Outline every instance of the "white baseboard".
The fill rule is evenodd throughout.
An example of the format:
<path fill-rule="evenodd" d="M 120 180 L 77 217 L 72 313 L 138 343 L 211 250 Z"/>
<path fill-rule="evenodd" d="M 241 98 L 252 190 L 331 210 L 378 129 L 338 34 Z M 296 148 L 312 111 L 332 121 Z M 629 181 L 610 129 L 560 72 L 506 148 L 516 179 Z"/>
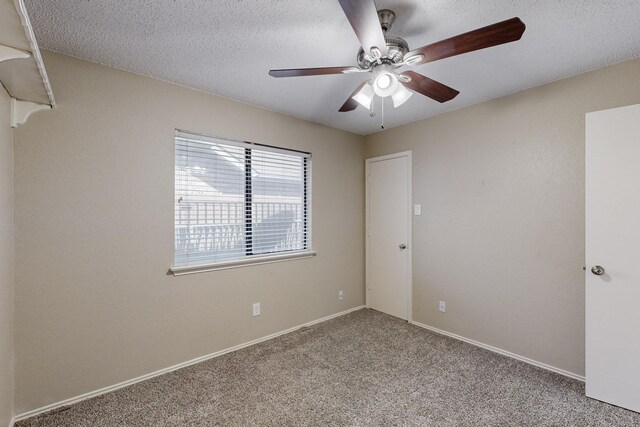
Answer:
<path fill-rule="evenodd" d="M 29 411 L 16 415 L 11 422 L 10 427 L 16 422 L 65 406 L 74 404 L 94 397 L 120 389 L 170 372 L 214 358 L 290 333 L 295 331 L 301 328 L 317 324 L 364 308 L 366 306 L 362 305 L 318 319 L 278 332 L 238 345 L 171 366 L 128 380 L 60 401 Z"/>
<path fill-rule="evenodd" d="M 412 321 L 412 324 L 439 334 L 459 340 L 484 349 L 527 363 L 534 366 L 584 382 L 585 381 L 585 377 L 544 363 L 536 361 L 532 359 L 483 343 L 446 331 L 424 324 L 418 322 Z"/>

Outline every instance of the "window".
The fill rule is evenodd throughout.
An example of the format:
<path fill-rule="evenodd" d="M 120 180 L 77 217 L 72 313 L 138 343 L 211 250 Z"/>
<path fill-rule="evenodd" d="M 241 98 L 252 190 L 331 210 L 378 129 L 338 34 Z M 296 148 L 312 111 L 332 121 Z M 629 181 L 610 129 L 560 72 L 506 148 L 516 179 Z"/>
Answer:
<path fill-rule="evenodd" d="M 175 267 L 205 265 L 247 260 L 256 260 L 275 255 L 309 253 L 310 243 L 311 169 L 311 154 L 250 143 L 232 141 L 177 131 L 175 139 Z"/>

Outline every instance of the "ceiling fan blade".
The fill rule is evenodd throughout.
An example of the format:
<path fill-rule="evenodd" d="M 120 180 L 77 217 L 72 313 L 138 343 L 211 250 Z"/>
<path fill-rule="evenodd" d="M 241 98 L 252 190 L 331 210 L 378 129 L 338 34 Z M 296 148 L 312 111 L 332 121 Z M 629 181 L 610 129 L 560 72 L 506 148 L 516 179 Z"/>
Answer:
<path fill-rule="evenodd" d="M 411 77 L 411 81 L 402 84 L 413 90 L 437 101 L 443 103 L 453 99 L 460 93 L 460 92 L 441 83 L 415 72 L 410 71 L 406 71 L 401 74 Z"/>
<path fill-rule="evenodd" d="M 356 109 L 359 104 L 353 97 L 354 96 L 362 89 L 365 84 L 367 84 L 367 81 L 363 81 L 349 97 L 339 110 L 339 112 L 346 112 L 351 111 Z"/>
<path fill-rule="evenodd" d="M 370 53 L 372 47 L 377 47 L 380 51 L 382 58 L 388 54 L 385 38 L 381 26 L 376 7 L 373 0 L 338 0 L 353 29 L 365 53 Z"/>
<path fill-rule="evenodd" d="M 405 59 L 416 55 L 424 55 L 423 59 L 411 64 L 418 65 L 465 53 L 519 40 L 525 30 L 525 24 L 518 18 L 516 17 L 481 28 L 413 50 L 405 55 Z"/>
<path fill-rule="evenodd" d="M 310 76 L 320 75 L 341 74 L 360 72 L 364 71 L 354 66 L 347 66 L 343 67 L 329 67 L 313 68 L 291 69 L 270 70 L 269 75 L 276 77 L 287 77 Z"/>

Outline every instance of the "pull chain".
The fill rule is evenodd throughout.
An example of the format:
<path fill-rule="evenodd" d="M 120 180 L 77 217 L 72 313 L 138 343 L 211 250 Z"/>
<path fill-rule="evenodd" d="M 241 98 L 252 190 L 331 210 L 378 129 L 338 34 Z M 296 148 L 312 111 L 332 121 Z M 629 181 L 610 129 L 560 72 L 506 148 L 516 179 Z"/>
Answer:
<path fill-rule="evenodd" d="M 384 129 L 384 98 L 381 98 L 381 129 L 385 130 Z"/>

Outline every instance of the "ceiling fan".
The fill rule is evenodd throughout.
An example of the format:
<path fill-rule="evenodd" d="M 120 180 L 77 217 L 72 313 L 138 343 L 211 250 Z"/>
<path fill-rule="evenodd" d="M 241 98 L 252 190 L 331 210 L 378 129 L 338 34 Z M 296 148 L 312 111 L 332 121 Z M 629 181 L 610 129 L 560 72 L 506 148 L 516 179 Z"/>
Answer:
<path fill-rule="evenodd" d="M 377 11 L 373 0 L 338 0 L 361 44 L 357 57 L 357 66 L 351 66 L 272 70 L 268 73 L 274 77 L 289 77 L 357 73 L 373 73 L 372 77 L 362 82 L 338 111 L 343 112 L 355 110 L 359 104 L 370 110 L 375 94 L 382 98 L 391 96 L 394 107 L 399 107 L 413 95 L 407 88 L 433 99 L 441 103 L 449 101 L 458 95 L 458 91 L 432 79 L 412 71 L 397 72 L 402 66 L 414 66 L 494 46 L 519 40 L 525 29 L 525 24 L 516 17 L 412 50 L 404 39 L 387 35 L 395 19 L 395 13 L 387 9 Z"/>

